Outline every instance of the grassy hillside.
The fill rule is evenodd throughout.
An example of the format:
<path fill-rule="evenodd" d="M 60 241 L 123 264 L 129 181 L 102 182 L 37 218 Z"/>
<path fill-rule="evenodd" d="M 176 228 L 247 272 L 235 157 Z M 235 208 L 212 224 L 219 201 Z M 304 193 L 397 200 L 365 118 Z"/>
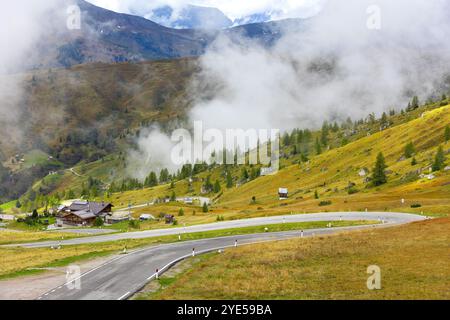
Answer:
<path fill-rule="evenodd" d="M 225 207 L 248 209 L 252 196 L 256 197 L 258 206 L 270 211 L 314 211 L 319 209 L 317 205 L 321 200 L 330 200 L 333 204 L 326 210 L 347 209 L 398 209 L 402 198 L 407 199 L 410 206 L 414 202 L 425 201 L 428 206 L 436 202 L 449 208 L 450 172 L 438 172 L 435 180 L 420 179 L 418 172 L 429 173 L 428 167 L 432 164 L 434 155 L 439 145 L 443 146 L 445 150 L 450 150 L 450 143 L 444 143 L 444 127 L 450 123 L 450 107 L 446 106 L 428 112 L 422 117 L 360 139 L 343 147 L 334 149 L 312 158 L 310 162 L 288 166 L 276 175 L 261 178 L 224 193 L 218 205 Z M 369 168 L 369 177 L 379 151 L 384 153 L 390 171 L 388 184 L 378 188 L 373 188 L 357 173 L 364 168 Z M 416 148 L 416 165 L 411 165 L 411 159 L 401 160 L 406 144 L 412 141 Z M 279 202 L 277 192 L 279 187 L 289 188 L 291 195 L 290 200 Z M 349 183 L 355 184 L 354 189 L 357 193 L 350 196 L 348 192 Z M 314 199 L 314 193 L 317 189 L 320 199 Z M 357 208 L 354 203 L 355 199 L 359 204 Z M 365 199 L 373 204 L 365 204 Z"/>
<path fill-rule="evenodd" d="M 301 239 L 238 248 L 226 251 L 222 254 L 217 254 L 205 259 L 177 278 L 163 291 L 150 297 L 156 299 L 202 300 L 207 299 L 251 300 L 276 299 L 323 299 L 327 300 L 346 299 L 433 299 L 444 300 L 450 298 L 448 289 L 450 276 L 448 265 L 448 251 L 450 220 L 446 218 L 392 228 L 358 232 L 310 239 Z M 381 268 L 381 290 L 368 290 L 366 285 L 368 278 L 367 267 L 375 265 Z"/>
<path fill-rule="evenodd" d="M 113 203 L 125 204 L 132 203 L 144 203 L 159 197 L 169 196 L 174 191 L 178 196 L 187 195 L 198 195 L 202 184 L 201 180 L 210 175 L 212 181 L 219 179 L 222 184 L 222 193 L 207 195 L 216 199 L 209 221 L 215 219 L 217 214 L 223 215 L 227 219 L 235 219 L 278 214 L 325 211 L 369 210 L 394 211 L 401 211 L 439 215 L 447 215 L 450 211 L 450 170 L 434 173 L 436 179 L 421 178 L 420 174 L 429 174 L 428 167 L 432 164 L 434 156 L 439 145 L 443 146 L 445 150 L 450 150 L 450 143 L 444 143 L 444 127 L 450 123 L 450 107 L 446 106 L 429 111 L 422 116 L 391 128 L 356 140 L 343 147 L 333 149 L 320 155 L 311 157 L 310 161 L 298 164 L 298 158 L 283 159 L 282 163 L 284 167 L 277 175 L 261 177 L 237 187 L 227 189 L 225 185 L 223 167 L 216 167 L 198 176 L 199 181 L 193 183 L 193 189 L 188 193 L 188 183 L 184 180 L 176 183 L 173 191 L 167 184 L 153 188 L 113 194 L 110 199 Z M 387 184 L 376 188 L 365 182 L 365 178 L 358 175 L 362 168 L 369 168 L 367 176 L 371 176 L 376 157 L 379 152 L 383 152 L 386 157 L 389 172 Z M 412 166 L 411 159 L 402 159 L 405 145 L 412 141 L 416 149 L 415 157 L 417 164 Z M 290 199 L 283 201 L 279 201 L 277 192 L 280 187 L 290 188 Z M 233 168 L 233 175 L 239 175 L 241 169 Z M 318 206 L 323 201 L 331 201 L 327 206 Z M 320 199 L 315 199 L 315 190 L 318 194 Z M 410 207 L 420 204 L 419 209 Z M 353 186 L 349 193 L 349 183 Z M 256 197 L 256 202 L 252 202 L 252 197 Z M 192 221 L 199 219 L 192 217 Z"/>
<path fill-rule="evenodd" d="M 37 180 L 43 177 L 50 171 L 55 171 L 63 167 L 68 168 L 82 161 L 89 163 L 94 162 L 112 153 L 118 153 L 125 146 L 129 146 L 140 129 L 156 122 L 164 128 L 172 121 L 182 119 L 190 102 L 186 89 L 189 81 L 196 68 L 194 58 L 168 61 L 156 61 L 143 63 L 103 64 L 80 65 L 69 69 L 60 69 L 38 70 L 31 73 L 11 76 L 24 89 L 20 106 L 16 106 L 18 123 L 5 123 L 0 118 L 0 190 L 0 201 L 11 200 L 20 196 Z M 12 139 L 11 134 L 17 135 L 16 130 L 20 131 L 21 140 Z M 50 155 L 53 161 L 46 161 Z M 9 172 L 4 174 L 5 167 Z M 13 175 L 9 180 L 8 175 Z"/>
<path fill-rule="evenodd" d="M 447 152 L 447 165 L 450 146 L 444 139 L 444 127 L 450 123 L 450 106 L 444 106 L 396 117 L 392 120 L 398 122 L 388 129 L 367 135 L 353 137 L 353 141 L 310 158 L 308 162 L 301 162 L 298 155 L 289 156 L 289 146 L 283 146 L 282 168 L 277 175 L 261 177 L 231 188 L 226 187 L 225 171 L 229 170 L 234 178 L 234 182 L 238 181 L 242 167 L 233 167 L 211 166 L 205 171 L 194 177 L 191 187 L 186 179 L 177 181 L 172 188 L 169 184 L 112 194 L 105 197 L 102 193 L 97 199 L 110 201 L 118 208 L 124 208 L 130 205 L 149 203 L 158 198 L 170 197 L 174 192 L 177 197 L 188 196 L 202 196 L 200 190 L 206 178 L 210 176 L 212 181 L 220 180 L 222 190 L 219 194 L 212 193 L 204 195 L 215 200 L 210 213 L 204 214 L 199 207 L 187 206 L 177 203 L 135 210 L 135 215 L 142 213 L 152 213 L 157 215 L 161 212 L 177 213 L 182 207 L 186 214 L 179 219 L 184 223 L 199 223 L 215 221 L 219 215 L 227 219 L 235 219 L 291 213 L 327 211 L 360 211 L 369 210 L 413 212 L 444 216 L 450 212 L 450 170 L 434 173 L 434 180 L 420 175 L 430 175 L 429 168 L 439 145 Z M 121 155 L 112 155 L 95 162 L 75 166 L 72 171 L 64 171 L 55 190 L 60 193 L 70 189 L 79 192 L 82 185 L 87 183 L 89 177 L 96 177 L 106 186 L 118 177 L 124 176 L 124 163 Z M 388 183 L 376 188 L 364 180 L 371 176 L 376 156 L 380 151 L 385 155 L 388 167 Z M 416 164 L 412 165 L 412 159 L 403 159 L 405 146 L 410 142 L 414 143 Z M 290 196 L 288 200 L 280 201 L 277 192 L 280 187 L 289 188 Z M 368 171 L 366 177 L 361 177 L 359 173 L 364 167 Z M 338 139 L 331 136 L 331 143 Z M 319 206 L 324 200 L 326 205 Z M 316 190 L 319 200 L 315 197 Z"/>

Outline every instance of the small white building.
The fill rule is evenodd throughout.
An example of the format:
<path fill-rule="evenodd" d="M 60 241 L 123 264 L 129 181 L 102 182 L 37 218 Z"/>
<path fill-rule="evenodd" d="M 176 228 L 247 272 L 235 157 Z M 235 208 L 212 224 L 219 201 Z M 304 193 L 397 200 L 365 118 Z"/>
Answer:
<path fill-rule="evenodd" d="M 149 214 L 143 214 L 140 216 L 140 220 L 143 221 L 155 220 L 155 217 L 153 215 Z"/>
<path fill-rule="evenodd" d="M 359 173 L 358 173 L 360 177 L 364 177 L 368 175 L 369 172 L 368 171 L 366 168 L 364 168 L 360 170 Z"/>
<path fill-rule="evenodd" d="M 289 196 L 288 189 L 286 188 L 279 188 L 279 196 L 280 200 L 283 200 L 288 199 L 288 194 Z"/>
<path fill-rule="evenodd" d="M 268 176 L 274 174 L 275 170 L 271 167 L 263 167 L 265 168 L 261 168 L 261 176 Z"/>

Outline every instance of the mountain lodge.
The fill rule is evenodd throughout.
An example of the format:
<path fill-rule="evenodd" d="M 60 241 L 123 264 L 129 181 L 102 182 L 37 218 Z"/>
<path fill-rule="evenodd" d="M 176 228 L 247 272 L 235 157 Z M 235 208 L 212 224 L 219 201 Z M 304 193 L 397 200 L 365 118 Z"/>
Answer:
<path fill-rule="evenodd" d="M 84 201 L 75 201 L 69 206 L 61 206 L 58 210 L 57 221 L 57 225 L 90 226 L 94 224 L 95 220 L 99 217 L 106 221 L 107 217 L 111 215 L 113 205 L 110 203 L 101 202 L 103 203 Z"/>

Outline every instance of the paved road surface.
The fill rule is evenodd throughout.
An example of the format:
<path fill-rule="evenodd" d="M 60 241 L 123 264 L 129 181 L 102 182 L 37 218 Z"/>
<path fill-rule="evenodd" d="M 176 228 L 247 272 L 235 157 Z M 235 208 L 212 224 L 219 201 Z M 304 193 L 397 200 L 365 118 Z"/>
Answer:
<path fill-rule="evenodd" d="M 59 241 L 51 241 L 35 243 L 21 244 L 17 246 L 29 248 L 36 248 L 49 247 L 61 245 L 72 245 L 107 242 L 121 240 L 140 239 L 180 234 L 222 230 L 234 228 L 240 228 L 256 226 L 262 226 L 272 224 L 323 221 L 341 221 L 376 220 L 383 220 L 387 223 L 392 224 L 401 224 L 426 219 L 422 216 L 400 213 L 381 213 L 371 212 L 367 213 L 359 212 L 352 212 L 350 213 L 329 213 L 307 214 L 267 217 L 241 220 L 229 221 L 218 223 L 207 224 L 176 228 L 142 231 L 138 232 L 122 233 L 89 237 Z M 8 245 L 9 247 L 18 245 Z"/>
<path fill-rule="evenodd" d="M 236 244 L 241 245 L 270 241 L 283 240 L 301 237 L 301 233 L 296 231 L 236 236 L 167 244 L 135 251 L 128 254 L 117 257 L 103 265 L 86 273 L 79 278 L 80 289 L 75 289 L 69 284 L 63 285 L 41 296 L 38 300 L 123 300 L 128 298 L 145 286 L 148 282 L 155 278 L 157 269 L 163 272 L 175 263 L 193 255 L 193 251 L 197 254 L 228 248 L 232 249 Z M 426 219 L 420 216 L 384 213 L 381 218 L 387 219 L 387 225 L 401 224 Z M 322 229 L 308 230 L 304 232 L 303 237 L 315 236 L 345 231 L 380 227 L 380 224 L 375 226 L 362 226 L 328 229 Z M 340 220 L 342 216 L 348 219 L 352 216 L 354 220 L 367 219 L 371 220 L 376 217 L 369 214 L 354 213 L 352 214 L 323 214 L 321 221 L 336 219 Z M 315 221 L 315 215 L 304 215 L 303 221 Z M 292 219 L 288 221 L 288 217 L 283 218 L 288 222 L 299 218 L 288 216 Z"/>

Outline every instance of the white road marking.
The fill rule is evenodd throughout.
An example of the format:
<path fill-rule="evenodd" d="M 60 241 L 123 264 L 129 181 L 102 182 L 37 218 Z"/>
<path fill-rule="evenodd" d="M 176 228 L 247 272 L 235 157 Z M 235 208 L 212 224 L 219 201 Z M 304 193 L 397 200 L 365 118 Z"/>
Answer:
<path fill-rule="evenodd" d="M 118 299 L 118 300 L 122 300 L 130 294 L 130 292 L 128 292 L 119 298 Z"/>

